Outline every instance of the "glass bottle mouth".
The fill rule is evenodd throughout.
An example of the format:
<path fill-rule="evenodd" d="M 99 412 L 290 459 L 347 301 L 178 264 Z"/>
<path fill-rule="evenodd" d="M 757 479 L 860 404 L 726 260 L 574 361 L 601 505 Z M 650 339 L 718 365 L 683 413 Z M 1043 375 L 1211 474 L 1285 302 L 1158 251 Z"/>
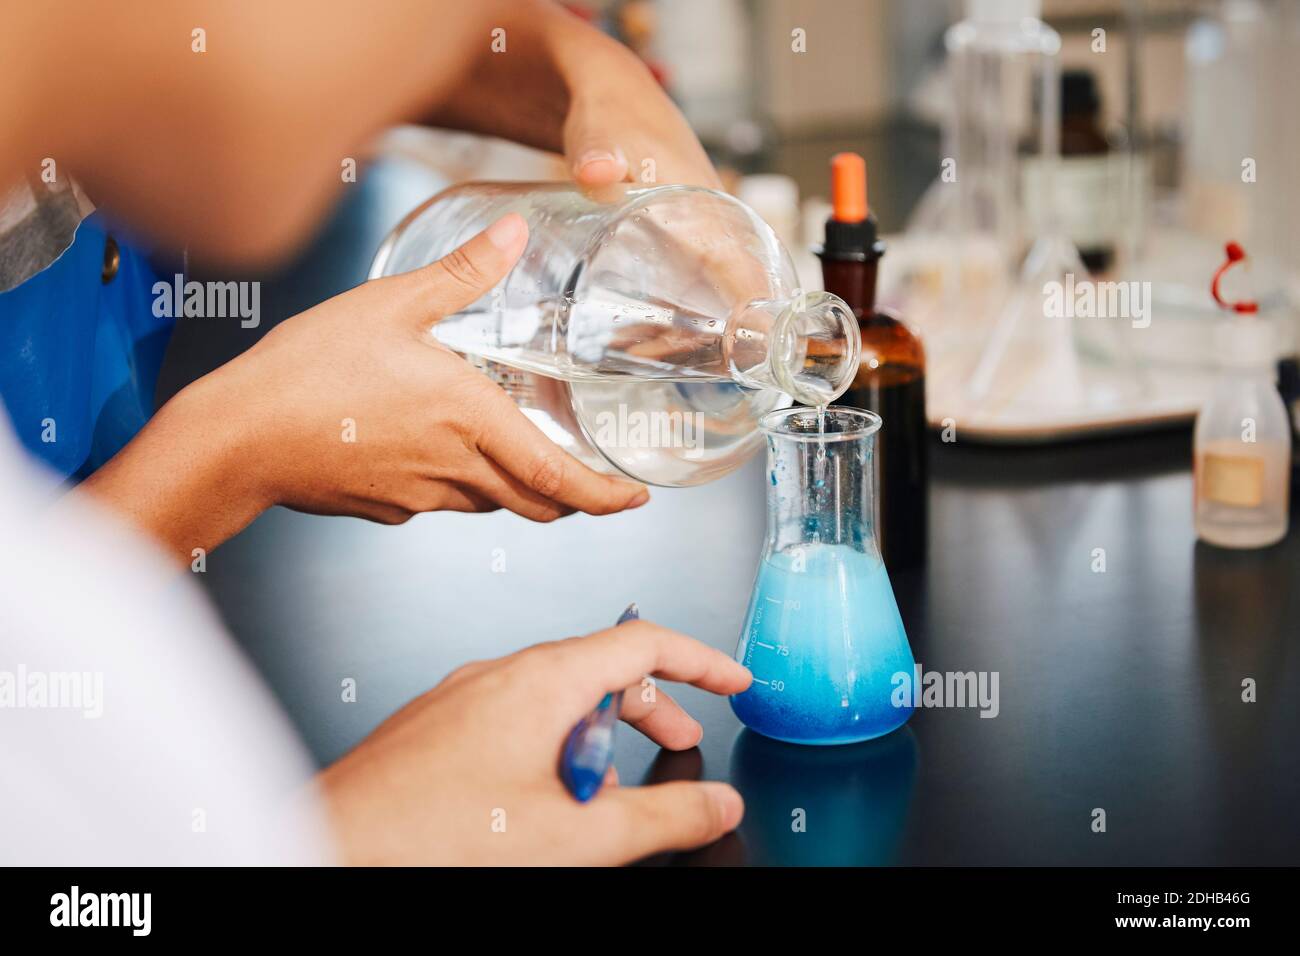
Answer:
<path fill-rule="evenodd" d="M 762 431 L 769 436 L 804 442 L 836 442 L 862 439 L 875 434 L 883 425 L 881 417 L 875 413 L 845 406 L 829 406 L 824 409 L 824 423 L 819 421 L 819 414 L 816 408 L 794 406 L 774 411 L 763 416 L 759 423 Z"/>
<path fill-rule="evenodd" d="M 861 346 L 858 324 L 851 308 L 838 297 L 826 292 L 807 293 L 789 303 L 775 323 L 770 363 L 775 381 L 780 389 L 805 406 L 828 405 L 847 390 L 857 373 Z"/>

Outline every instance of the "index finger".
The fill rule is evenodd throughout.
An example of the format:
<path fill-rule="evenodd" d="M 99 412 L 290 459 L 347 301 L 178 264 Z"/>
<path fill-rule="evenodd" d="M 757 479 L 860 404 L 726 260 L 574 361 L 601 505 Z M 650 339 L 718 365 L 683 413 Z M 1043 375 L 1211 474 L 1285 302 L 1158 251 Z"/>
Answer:
<path fill-rule="evenodd" d="M 504 392 L 497 389 L 487 401 L 499 407 L 487 409 L 481 420 L 485 423 L 477 434 L 477 446 L 480 452 L 495 462 L 530 491 L 546 499 L 594 515 L 614 513 L 644 504 L 649 498 L 648 490 L 640 483 L 599 474 L 557 446 L 532 422 L 520 412 Z"/>
<path fill-rule="evenodd" d="M 627 623 L 583 637 L 558 642 L 546 648 L 565 675 L 566 694 L 572 701 L 573 718 L 580 716 L 605 694 L 623 689 L 649 675 L 692 685 L 719 695 L 737 694 L 747 689 L 753 679 L 749 670 L 728 655 L 684 634 L 643 620 Z"/>

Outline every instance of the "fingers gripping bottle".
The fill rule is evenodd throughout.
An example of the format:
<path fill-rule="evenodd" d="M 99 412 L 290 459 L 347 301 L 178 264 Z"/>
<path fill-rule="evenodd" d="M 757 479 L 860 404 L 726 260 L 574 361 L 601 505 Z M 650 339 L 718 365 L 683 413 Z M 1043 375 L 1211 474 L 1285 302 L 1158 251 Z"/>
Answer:
<path fill-rule="evenodd" d="M 431 330 L 437 341 L 467 357 L 506 390 L 530 419 L 557 444 L 594 467 L 660 486 L 698 485 L 736 469 L 762 444 L 758 419 L 793 400 L 823 406 L 845 391 L 857 370 L 861 338 L 852 311 L 833 294 L 801 292 L 791 258 L 770 228 L 749 208 L 725 194 L 697 187 L 617 185 L 590 192 L 562 183 L 470 183 L 451 187 L 412 212 L 385 241 L 372 265 L 371 278 L 411 271 L 441 258 L 502 216 L 517 211 L 529 222 L 529 241 L 517 265 L 496 287 L 466 309 L 438 321 Z"/>
<path fill-rule="evenodd" d="M 913 709 L 909 687 L 916 667 L 874 533 L 873 440 L 882 420 L 872 412 L 830 406 L 820 422 L 818 409 L 798 408 L 773 411 L 761 421 L 768 445 L 768 519 L 766 540 L 736 657 L 755 675 L 750 689 L 730 699 L 734 712 L 750 729 L 781 741 L 809 744 L 848 744 L 881 736 L 905 723 Z"/>

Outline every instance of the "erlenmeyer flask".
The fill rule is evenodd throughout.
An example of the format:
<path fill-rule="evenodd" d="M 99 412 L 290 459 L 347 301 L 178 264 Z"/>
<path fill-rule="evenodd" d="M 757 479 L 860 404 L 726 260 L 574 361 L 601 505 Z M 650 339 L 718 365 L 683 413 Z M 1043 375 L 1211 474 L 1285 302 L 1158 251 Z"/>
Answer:
<path fill-rule="evenodd" d="M 755 675 L 752 688 L 731 698 L 732 708 L 743 723 L 760 734 L 796 744 L 847 744 L 880 736 L 905 723 L 913 709 L 907 694 L 895 694 L 897 674 L 913 675 L 914 660 L 874 534 L 873 443 L 882 419 L 871 412 L 831 406 L 820 423 L 818 409 L 792 408 L 768 413 L 760 423 L 767 440 L 769 475 L 767 536 L 736 658 Z"/>

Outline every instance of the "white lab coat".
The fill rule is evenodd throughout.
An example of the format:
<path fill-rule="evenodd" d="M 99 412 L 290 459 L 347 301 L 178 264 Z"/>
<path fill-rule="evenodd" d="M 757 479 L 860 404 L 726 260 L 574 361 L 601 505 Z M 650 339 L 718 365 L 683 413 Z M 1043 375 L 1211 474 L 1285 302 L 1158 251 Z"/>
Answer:
<path fill-rule="evenodd" d="M 330 862 L 330 852 L 319 807 L 309 786 L 312 766 L 287 721 L 258 676 L 218 622 L 189 573 L 171 567 L 131 530 L 82 501 L 64 500 L 51 509 L 52 490 L 26 458 L 0 414 L 0 864 L 73 865 L 275 864 Z"/>

